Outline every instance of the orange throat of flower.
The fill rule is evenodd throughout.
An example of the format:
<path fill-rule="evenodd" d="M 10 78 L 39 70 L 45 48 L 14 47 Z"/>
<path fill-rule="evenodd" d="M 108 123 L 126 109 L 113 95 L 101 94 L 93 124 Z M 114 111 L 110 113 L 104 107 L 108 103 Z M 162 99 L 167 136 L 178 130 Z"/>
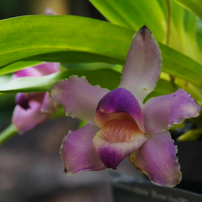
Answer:
<path fill-rule="evenodd" d="M 116 120 L 111 120 L 105 124 L 101 131 L 101 133 L 104 139 L 109 142 L 111 143 L 122 142 L 130 142 L 136 139 L 136 137 L 143 134 L 135 122 L 135 121 L 128 120 L 114 119 Z"/>

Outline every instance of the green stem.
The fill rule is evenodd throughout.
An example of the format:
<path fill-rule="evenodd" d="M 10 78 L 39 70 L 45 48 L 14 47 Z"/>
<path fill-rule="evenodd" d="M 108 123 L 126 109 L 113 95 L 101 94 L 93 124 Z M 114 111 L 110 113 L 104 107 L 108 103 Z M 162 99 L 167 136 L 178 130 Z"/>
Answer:
<path fill-rule="evenodd" d="M 182 141 L 195 141 L 199 139 L 202 134 L 202 128 L 198 128 L 200 129 L 191 130 L 187 131 L 187 132 L 180 136 L 179 136 L 177 140 Z"/>
<path fill-rule="evenodd" d="M 16 129 L 15 125 L 12 125 L 12 124 L 5 129 L 5 130 L 0 133 L 0 145 L 7 141 L 9 139 L 17 134 L 18 132 L 17 127 Z"/>
<path fill-rule="evenodd" d="M 167 8 L 167 30 L 166 41 L 166 45 L 169 46 L 170 31 L 170 14 L 171 16 L 170 4 L 169 0 L 166 0 Z M 175 77 L 171 75 L 170 74 L 170 79 L 173 84 L 175 84 L 174 81 L 175 81 Z"/>
<path fill-rule="evenodd" d="M 166 45 L 169 46 L 169 42 L 170 30 L 170 5 L 169 0 L 166 0 L 167 6 L 167 32 Z"/>

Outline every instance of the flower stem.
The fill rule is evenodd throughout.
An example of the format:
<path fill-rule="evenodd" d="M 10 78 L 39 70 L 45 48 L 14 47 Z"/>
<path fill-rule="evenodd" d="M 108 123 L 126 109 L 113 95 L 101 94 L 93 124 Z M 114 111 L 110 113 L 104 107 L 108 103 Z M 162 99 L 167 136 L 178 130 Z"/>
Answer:
<path fill-rule="evenodd" d="M 9 139 L 17 134 L 18 132 L 17 127 L 16 129 L 15 125 L 12 124 L 5 129 L 5 130 L 0 133 L 0 145 L 7 141 Z"/>
<path fill-rule="evenodd" d="M 166 45 L 169 46 L 169 42 L 170 32 L 170 16 L 171 12 L 170 8 L 170 4 L 169 0 L 166 0 L 167 8 L 167 30 L 166 41 Z M 175 77 L 171 75 L 170 74 L 170 79 L 172 83 L 174 83 Z"/>
<path fill-rule="evenodd" d="M 170 29 L 170 5 L 169 0 L 166 0 L 167 6 L 167 31 L 166 44 L 168 47 L 169 43 Z"/>
<path fill-rule="evenodd" d="M 187 132 L 180 136 L 179 136 L 177 140 L 182 141 L 195 141 L 199 139 L 202 134 L 202 128 L 198 128 L 200 129 L 191 130 L 187 131 Z"/>

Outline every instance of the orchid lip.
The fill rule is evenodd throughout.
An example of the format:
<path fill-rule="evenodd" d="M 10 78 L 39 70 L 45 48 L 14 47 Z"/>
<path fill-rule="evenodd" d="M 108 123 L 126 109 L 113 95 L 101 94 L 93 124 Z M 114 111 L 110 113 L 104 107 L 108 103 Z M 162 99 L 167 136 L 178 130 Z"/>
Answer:
<path fill-rule="evenodd" d="M 114 120 L 126 120 L 133 121 L 135 122 L 133 118 L 129 115 L 128 114 L 123 112 L 119 113 L 104 113 L 98 110 L 99 111 L 96 111 L 94 118 L 95 121 L 98 127 L 103 128 L 109 121 Z"/>
<path fill-rule="evenodd" d="M 94 118 L 95 121 L 98 127 L 102 128 L 108 121 L 115 119 L 130 120 L 135 122 L 139 128 L 143 133 L 145 132 L 144 125 L 144 119 L 141 108 L 138 101 L 131 92 L 124 88 L 116 88 L 108 93 L 99 101 Z"/>
<path fill-rule="evenodd" d="M 129 142 L 134 140 L 137 133 L 140 134 L 141 132 L 138 127 L 136 123 L 134 121 L 124 120 L 111 120 L 102 128 L 101 132 L 104 137 L 106 141 L 113 143 L 118 142 Z"/>

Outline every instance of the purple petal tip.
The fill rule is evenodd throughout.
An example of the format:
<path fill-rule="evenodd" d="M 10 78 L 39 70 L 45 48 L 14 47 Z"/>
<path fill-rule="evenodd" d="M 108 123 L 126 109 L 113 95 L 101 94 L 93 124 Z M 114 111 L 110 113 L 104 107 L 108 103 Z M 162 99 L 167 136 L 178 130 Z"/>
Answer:
<path fill-rule="evenodd" d="M 145 25 L 141 27 L 139 31 L 139 32 L 141 35 L 143 39 L 144 41 L 147 33 L 148 35 L 148 33 L 151 34 L 152 34 L 152 33 L 146 25 Z"/>

